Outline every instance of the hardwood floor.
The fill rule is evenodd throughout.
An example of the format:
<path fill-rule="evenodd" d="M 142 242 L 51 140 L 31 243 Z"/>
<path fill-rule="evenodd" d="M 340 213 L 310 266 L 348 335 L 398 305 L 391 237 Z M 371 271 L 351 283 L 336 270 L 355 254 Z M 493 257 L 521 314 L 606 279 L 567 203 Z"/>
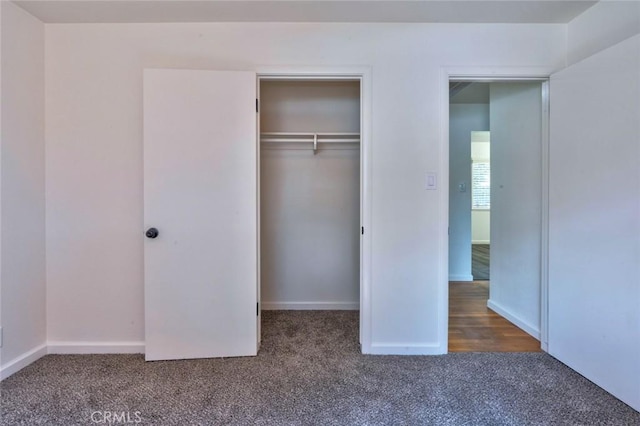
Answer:
<path fill-rule="evenodd" d="M 449 352 L 540 352 L 540 342 L 515 326 L 494 312 L 487 308 L 487 301 L 489 293 L 489 281 L 475 281 L 471 282 L 450 282 L 449 287 Z"/>
<path fill-rule="evenodd" d="M 472 244 L 472 273 L 474 281 L 485 280 L 490 280 L 490 244 Z"/>

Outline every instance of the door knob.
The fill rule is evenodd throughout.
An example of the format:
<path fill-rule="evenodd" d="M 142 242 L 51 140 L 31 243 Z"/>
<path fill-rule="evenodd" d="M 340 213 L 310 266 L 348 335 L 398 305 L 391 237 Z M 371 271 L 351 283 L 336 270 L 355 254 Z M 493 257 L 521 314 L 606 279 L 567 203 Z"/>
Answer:
<path fill-rule="evenodd" d="M 152 227 L 147 230 L 145 234 L 147 238 L 154 239 L 159 235 L 158 229 Z"/>

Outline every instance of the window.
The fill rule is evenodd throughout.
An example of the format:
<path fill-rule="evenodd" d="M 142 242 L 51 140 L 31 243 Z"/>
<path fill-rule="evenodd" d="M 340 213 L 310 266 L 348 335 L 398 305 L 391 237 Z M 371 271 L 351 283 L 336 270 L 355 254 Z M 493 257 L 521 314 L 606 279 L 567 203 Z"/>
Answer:
<path fill-rule="evenodd" d="M 483 161 L 472 161 L 472 209 L 490 209 L 490 163 L 487 159 Z"/>

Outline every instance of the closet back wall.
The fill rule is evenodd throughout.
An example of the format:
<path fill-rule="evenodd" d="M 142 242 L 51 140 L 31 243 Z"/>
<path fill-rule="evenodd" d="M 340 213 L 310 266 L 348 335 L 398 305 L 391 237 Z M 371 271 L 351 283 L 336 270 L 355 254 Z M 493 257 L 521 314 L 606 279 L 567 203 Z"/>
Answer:
<path fill-rule="evenodd" d="M 263 309 L 355 309 L 359 307 L 360 150 L 357 144 L 321 144 L 315 154 L 310 143 L 262 143 L 261 147 L 260 166 L 261 215 L 261 296 Z M 261 81 L 260 90 L 260 132 L 345 133 L 360 133 L 360 81 L 278 81 Z"/>

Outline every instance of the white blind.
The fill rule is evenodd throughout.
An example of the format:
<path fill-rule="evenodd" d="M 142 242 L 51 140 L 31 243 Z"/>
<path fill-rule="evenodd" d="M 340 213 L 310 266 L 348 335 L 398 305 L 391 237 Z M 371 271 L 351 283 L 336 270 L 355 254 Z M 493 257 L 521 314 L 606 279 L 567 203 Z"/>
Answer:
<path fill-rule="evenodd" d="M 474 161 L 472 164 L 472 209 L 490 209 L 490 165 L 489 161 Z"/>

